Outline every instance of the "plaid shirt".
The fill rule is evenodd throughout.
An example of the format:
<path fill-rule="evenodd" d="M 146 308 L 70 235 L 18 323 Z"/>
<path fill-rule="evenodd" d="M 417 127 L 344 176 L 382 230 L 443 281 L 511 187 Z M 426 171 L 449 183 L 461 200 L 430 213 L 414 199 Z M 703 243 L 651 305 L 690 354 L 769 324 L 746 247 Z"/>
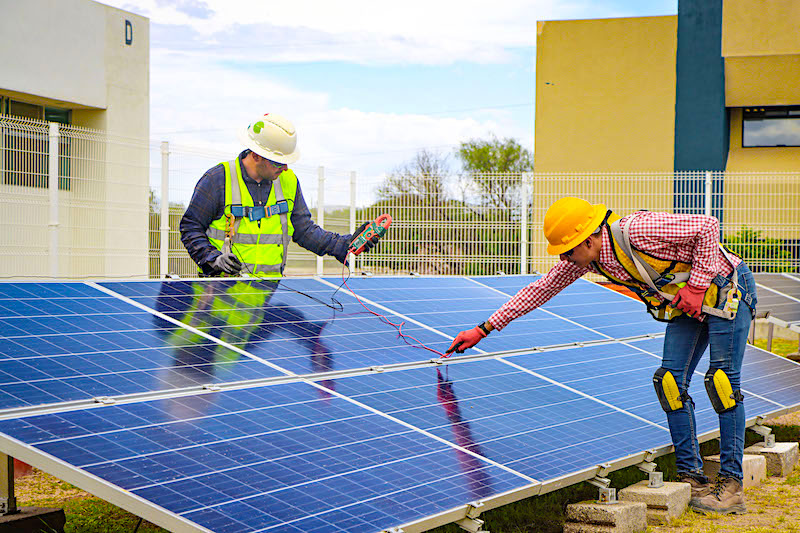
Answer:
<path fill-rule="evenodd" d="M 209 242 L 206 231 L 214 220 L 221 218 L 224 213 L 225 171 L 220 163 L 206 172 L 198 182 L 189 205 L 180 222 L 181 240 L 193 260 L 207 273 L 213 272 L 209 265 L 221 252 Z M 352 235 L 342 235 L 324 230 L 314 223 L 298 182 L 294 205 L 290 216 L 293 229 L 292 240 L 302 247 L 320 256 L 332 255 L 343 264 Z M 272 188 L 272 182 L 268 180 L 257 182 L 247 174 L 246 169 L 242 165 L 242 176 L 255 205 L 265 205 Z M 238 156 L 240 160 L 247 154 L 246 149 Z"/>
<path fill-rule="evenodd" d="M 631 219 L 629 233 L 632 246 L 640 251 L 662 259 L 681 261 L 692 265 L 689 284 L 701 288 L 708 287 L 716 274 L 728 277 L 742 260 L 732 255 L 733 264 L 726 260 L 719 246 L 719 222 L 716 218 L 703 215 L 672 214 L 641 211 L 622 218 L 620 225 Z M 539 307 L 587 272 L 599 273 L 593 262 L 589 267 L 582 268 L 566 260 L 557 263 L 547 274 L 522 289 L 490 317 L 489 321 L 495 329 L 501 330 L 513 320 Z M 598 261 L 603 268 L 619 279 L 628 280 L 634 279 L 615 258 L 609 228 L 605 225 L 601 231 L 602 244 Z"/>

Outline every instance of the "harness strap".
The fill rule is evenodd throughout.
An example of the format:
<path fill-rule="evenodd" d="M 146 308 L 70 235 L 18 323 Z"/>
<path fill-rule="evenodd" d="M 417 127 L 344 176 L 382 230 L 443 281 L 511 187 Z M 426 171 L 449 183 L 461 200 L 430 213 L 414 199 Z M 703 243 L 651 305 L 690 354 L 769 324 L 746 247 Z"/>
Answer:
<path fill-rule="evenodd" d="M 639 253 L 632 249 L 630 242 L 629 227 L 632 221 L 630 216 L 622 227 L 617 220 L 610 225 L 612 235 L 623 251 L 634 264 L 645 283 L 656 293 L 668 302 L 673 302 L 674 295 L 661 291 L 654 282 L 661 277 L 659 273 L 641 257 Z M 702 305 L 701 309 L 703 313 L 712 315 L 731 321 L 736 315 L 736 310 L 730 311 Z M 676 284 L 688 281 L 691 275 L 691 271 L 674 274 L 674 278 L 667 284 Z M 737 291 L 738 275 L 734 267 L 732 278 L 728 285 L 719 288 L 720 292 L 726 287 L 730 287 L 725 297 L 732 291 Z M 725 258 L 732 264 L 731 258 L 726 249 L 720 244 L 720 248 Z"/>
<path fill-rule="evenodd" d="M 241 205 L 241 193 L 238 175 L 239 177 L 238 157 L 228 163 L 229 169 L 228 178 L 228 182 L 231 186 L 231 194 L 232 198 L 231 205 Z M 231 243 L 231 245 L 236 238 L 241 220 L 242 217 L 235 217 L 234 226 L 234 235 Z"/>
<path fill-rule="evenodd" d="M 289 240 L 287 211 L 279 213 L 282 230 L 282 238 L 283 250 L 282 261 L 280 267 L 280 272 L 282 273 L 285 267 L 287 261 Z M 280 204 L 281 202 L 285 202 L 285 198 L 282 190 L 282 186 L 280 182 L 280 177 L 279 177 L 273 181 L 276 203 Z"/>

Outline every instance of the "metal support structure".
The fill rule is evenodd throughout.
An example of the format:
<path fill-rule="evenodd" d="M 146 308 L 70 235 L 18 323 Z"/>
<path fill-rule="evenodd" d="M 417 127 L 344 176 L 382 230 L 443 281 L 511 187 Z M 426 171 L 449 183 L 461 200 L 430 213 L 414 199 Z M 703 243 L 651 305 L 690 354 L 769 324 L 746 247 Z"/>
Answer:
<path fill-rule="evenodd" d="M 477 518 L 482 512 L 483 503 L 479 502 L 471 502 L 468 506 L 467 512 L 465 517 L 455 522 L 456 525 L 471 533 L 490 533 L 482 529 L 483 523 L 485 522 Z"/>
<path fill-rule="evenodd" d="M 767 330 L 767 351 L 771 352 L 772 350 L 772 346 L 774 334 L 774 323 L 772 322 L 768 322 Z"/>
<path fill-rule="evenodd" d="M 712 171 L 705 171 L 705 186 L 704 209 L 704 214 L 707 216 L 712 216 L 712 204 L 713 182 L 713 175 Z"/>
<path fill-rule="evenodd" d="M 55 122 L 49 122 L 48 179 L 49 205 L 49 220 L 48 224 L 49 234 L 49 273 L 51 278 L 59 278 L 59 266 L 59 148 L 59 143 L 60 139 L 59 124 Z"/>
<path fill-rule="evenodd" d="M 318 166 L 318 184 L 317 209 L 316 224 L 324 229 L 325 207 L 325 172 L 323 166 Z M 316 274 L 320 276 L 324 275 L 323 256 L 317 256 L 316 261 Z"/>
<path fill-rule="evenodd" d="M 597 503 L 602 504 L 612 504 L 617 503 L 616 489 L 610 487 L 610 479 L 602 476 L 598 474 L 593 478 L 586 481 L 598 488 L 598 498 Z"/>
<path fill-rule="evenodd" d="M 159 265 L 159 277 L 164 279 L 169 273 L 168 269 L 169 249 L 169 233 L 170 229 L 169 218 L 169 141 L 161 141 L 161 197 L 160 224 L 159 228 L 160 232 Z"/>
<path fill-rule="evenodd" d="M 764 418 L 758 417 L 755 424 L 750 428 L 752 430 L 764 438 L 764 446 L 767 448 L 771 448 L 775 446 L 775 436 L 772 432 L 772 429 L 762 424 Z"/>
<path fill-rule="evenodd" d="M 16 504 L 16 500 L 14 492 L 14 458 L 8 455 L 0 454 L 0 515 L 8 515 L 20 512 Z"/>
<path fill-rule="evenodd" d="M 659 488 L 664 486 L 663 478 L 663 473 L 657 470 L 657 465 L 648 458 L 646 458 L 643 462 L 636 465 L 640 470 L 648 475 L 648 488 Z"/>

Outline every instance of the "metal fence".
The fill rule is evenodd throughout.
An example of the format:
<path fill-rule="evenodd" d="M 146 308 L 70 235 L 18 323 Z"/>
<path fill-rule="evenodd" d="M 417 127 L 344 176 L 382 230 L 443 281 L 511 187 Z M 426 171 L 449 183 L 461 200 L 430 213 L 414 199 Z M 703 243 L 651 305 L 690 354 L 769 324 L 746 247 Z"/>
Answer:
<path fill-rule="evenodd" d="M 712 214 L 721 220 L 722 239 L 757 271 L 800 271 L 800 173 L 667 172 L 663 173 L 554 173 L 361 176 L 352 171 L 293 164 L 314 220 L 325 229 L 344 234 L 386 212 L 394 218 L 392 228 L 376 250 L 358 257 L 353 268 L 376 273 L 408 273 L 456 275 L 545 272 L 555 260 L 546 254 L 541 226 L 547 207 L 561 196 L 578 196 L 605 205 L 622 215 L 638 209 Z M 237 154 L 209 147 L 187 146 L 112 137 L 100 131 L 0 115 L 0 191 L 3 234 L 0 243 L 6 252 L 0 277 L 161 277 L 167 273 L 193 277 L 198 271 L 180 242 L 179 223 L 197 181 L 208 168 Z M 343 267 L 333 258 L 322 259 L 292 244 L 286 274 L 338 274 Z"/>

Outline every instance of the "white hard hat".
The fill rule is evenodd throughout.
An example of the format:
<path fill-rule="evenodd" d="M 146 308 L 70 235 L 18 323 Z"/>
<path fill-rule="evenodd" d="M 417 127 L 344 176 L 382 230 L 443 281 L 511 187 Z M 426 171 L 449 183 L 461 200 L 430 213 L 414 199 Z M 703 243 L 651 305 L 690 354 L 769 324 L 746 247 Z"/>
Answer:
<path fill-rule="evenodd" d="M 297 141 L 297 136 L 295 128 L 289 120 L 279 115 L 268 113 L 261 116 L 245 128 L 240 131 L 238 136 L 240 141 L 250 150 L 265 158 L 275 162 L 287 164 L 295 162 L 299 159 L 299 152 L 296 147 Z"/>

